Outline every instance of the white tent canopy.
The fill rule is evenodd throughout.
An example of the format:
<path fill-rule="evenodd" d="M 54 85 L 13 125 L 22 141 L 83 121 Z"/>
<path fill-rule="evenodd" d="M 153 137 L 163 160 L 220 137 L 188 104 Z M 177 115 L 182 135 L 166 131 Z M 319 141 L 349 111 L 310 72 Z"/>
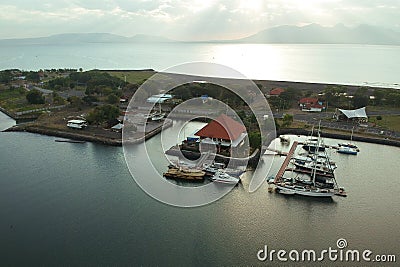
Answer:
<path fill-rule="evenodd" d="M 365 107 L 364 107 L 362 108 L 361 108 L 353 110 L 347 110 L 339 109 L 339 111 L 343 113 L 347 118 L 368 118 L 365 109 Z"/>

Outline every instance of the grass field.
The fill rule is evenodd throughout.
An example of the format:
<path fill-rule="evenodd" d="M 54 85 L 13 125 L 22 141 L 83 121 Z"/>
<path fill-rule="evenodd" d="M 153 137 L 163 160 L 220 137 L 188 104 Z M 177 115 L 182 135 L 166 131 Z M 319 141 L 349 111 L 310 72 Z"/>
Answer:
<path fill-rule="evenodd" d="M 382 127 L 388 130 L 397 131 L 399 132 L 400 130 L 400 116 L 396 115 L 385 115 L 380 117 L 382 117 L 382 120 L 378 120 L 377 121 L 376 116 L 370 117 L 369 121 L 372 122 L 373 122 Z"/>
<path fill-rule="evenodd" d="M 108 72 L 110 75 L 115 76 L 123 80 L 124 80 L 126 76 L 126 81 L 130 83 L 140 84 L 142 83 L 156 73 L 155 71 L 112 71 Z"/>

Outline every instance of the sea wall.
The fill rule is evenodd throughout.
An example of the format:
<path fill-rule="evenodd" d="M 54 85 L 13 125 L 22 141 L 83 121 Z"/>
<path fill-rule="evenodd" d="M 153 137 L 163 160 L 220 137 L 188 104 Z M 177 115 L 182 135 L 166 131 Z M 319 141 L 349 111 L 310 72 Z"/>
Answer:
<path fill-rule="evenodd" d="M 378 138 L 361 136 L 353 135 L 353 141 L 358 141 L 379 144 L 400 147 L 400 141 L 396 140 L 382 138 Z M 282 129 L 277 131 L 277 136 L 282 135 L 288 134 L 299 135 L 306 135 L 306 136 L 311 134 L 311 131 L 303 129 L 292 129 L 288 128 L 290 129 Z M 351 135 L 349 134 L 322 132 L 321 131 L 321 136 L 327 138 L 349 140 L 351 139 Z"/>

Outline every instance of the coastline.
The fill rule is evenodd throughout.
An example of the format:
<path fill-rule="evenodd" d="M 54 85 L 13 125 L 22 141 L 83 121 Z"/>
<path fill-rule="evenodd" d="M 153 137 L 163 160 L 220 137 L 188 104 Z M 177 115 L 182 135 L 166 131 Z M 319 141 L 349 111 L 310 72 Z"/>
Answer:
<path fill-rule="evenodd" d="M 118 139 L 97 135 L 92 135 L 65 131 L 26 124 L 19 125 L 16 125 L 3 131 L 6 132 L 27 132 L 70 139 L 80 141 L 85 141 L 113 146 L 122 146 L 122 136 Z M 400 147 L 400 140 L 381 138 L 369 136 L 361 136 L 355 134 L 353 137 L 353 141 L 357 141 L 391 146 Z M 172 126 L 172 121 L 167 123 L 163 126 L 163 124 L 148 132 L 143 136 L 134 140 L 129 140 L 130 144 L 140 143 L 156 135 L 162 131 L 163 127 L 169 127 Z M 312 132 L 309 130 L 296 128 L 278 129 L 276 136 L 277 137 L 288 134 L 309 136 Z M 351 140 L 351 133 L 346 133 L 337 131 L 335 132 L 329 132 L 321 131 L 321 137 L 346 140 Z"/>

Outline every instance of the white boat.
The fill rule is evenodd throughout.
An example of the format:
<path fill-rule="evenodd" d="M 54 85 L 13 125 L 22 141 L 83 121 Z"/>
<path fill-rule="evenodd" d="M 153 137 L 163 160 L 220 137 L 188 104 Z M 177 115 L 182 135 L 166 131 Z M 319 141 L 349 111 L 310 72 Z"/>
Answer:
<path fill-rule="evenodd" d="M 310 137 L 305 141 L 302 147 L 302 148 L 310 153 L 321 152 L 325 151 L 325 145 L 321 142 L 319 142 L 319 139 L 315 138 L 313 138 L 314 127 L 313 126 Z"/>
<path fill-rule="evenodd" d="M 152 121 L 158 121 L 162 120 L 165 116 L 165 113 L 155 113 L 151 118 Z"/>
<path fill-rule="evenodd" d="M 317 187 L 309 186 L 304 186 L 293 184 L 283 183 L 276 184 L 276 185 L 278 193 L 287 194 L 285 195 L 290 194 L 294 195 L 295 194 L 304 196 L 319 197 L 331 197 L 335 195 L 335 191 L 332 189 L 322 189 Z"/>
<path fill-rule="evenodd" d="M 317 174 L 331 174 L 336 169 L 336 165 L 334 165 L 327 163 L 323 163 L 311 161 L 304 161 L 306 162 L 298 161 L 294 161 L 293 163 L 296 167 L 297 168 L 306 170 L 311 171 L 315 168 L 317 172 Z"/>
<path fill-rule="evenodd" d="M 73 120 L 69 120 L 67 123 L 67 127 L 71 128 L 82 129 L 88 126 L 87 122 L 85 120 L 75 119 Z"/>
<path fill-rule="evenodd" d="M 337 151 L 337 152 L 342 154 L 357 155 L 358 153 L 357 149 L 352 147 L 346 146 L 340 146 Z"/>
<path fill-rule="evenodd" d="M 354 127 L 353 127 L 351 135 L 351 138 L 350 143 L 344 143 L 338 144 L 338 151 L 336 152 L 343 154 L 358 155 L 356 154 L 360 151 L 358 147 L 354 144 L 352 144 L 353 134 Z"/>
<path fill-rule="evenodd" d="M 336 163 L 328 160 L 327 159 L 326 157 L 318 155 L 314 156 L 300 156 L 300 155 L 293 158 L 294 162 L 301 164 L 309 163 L 313 162 L 313 157 L 316 157 L 317 164 L 325 165 L 333 169 L 336 169 L 337 167 Z"/>
<path fill-rule="evenodd" d="M 229 184 L 235 184 L 239 183 L 240 179 L 232 176 L 223 171 L 219 170 L 216 172 L 215 172 L 214 176 L 211 177 L 211 180 L 214 182 Z"/>

